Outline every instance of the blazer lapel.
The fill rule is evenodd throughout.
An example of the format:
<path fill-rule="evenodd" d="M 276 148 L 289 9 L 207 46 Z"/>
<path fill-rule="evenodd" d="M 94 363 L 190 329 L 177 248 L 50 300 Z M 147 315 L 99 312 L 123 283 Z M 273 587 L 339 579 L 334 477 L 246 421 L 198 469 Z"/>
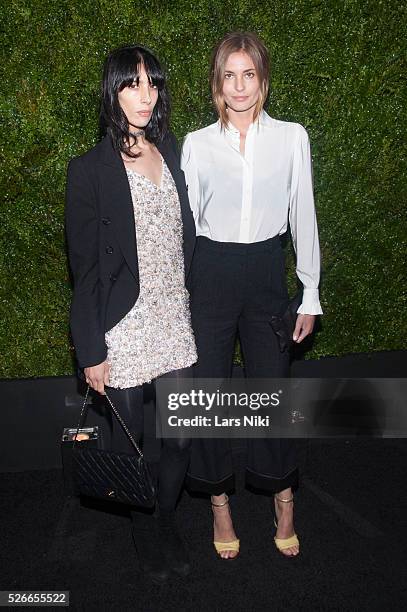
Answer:
<path fill-rule="evenodd" d="M 134 277 L 138 279 L 138 265 L 135 220 L 130 188 L 125 167 L 119 154 L 115 151 L 110 137 L 106 136 L 101 143 L 101 182 L 102 186 L 101 197 L 104 208 L 102 215 L 110 218 L 124 257 Z M 185 276 L 188 276 L 195 243 L 195 227 L 187 193 L 184 176 L 179 166 L 179 162 L 167 139 L 157 147 L 163 157 L 174 180 L 178 193 L 183 224 L 184 244 Z"/>
<path fill-rule="evenodd" d="M 112 223 L 117 239 L 127 263 L 135 278 L 138 279 L 138 266 L 136 240 L 134 213 L 130 188 L 125 167 L 119 154 L 115 151 L 110 137 L 106 136 L 102 143 L 102 152 L 101 156 L 102 172 L 101 178 L 102 182 L 102 200 L 105 206 L 104 215 L 109 217 Z"/>

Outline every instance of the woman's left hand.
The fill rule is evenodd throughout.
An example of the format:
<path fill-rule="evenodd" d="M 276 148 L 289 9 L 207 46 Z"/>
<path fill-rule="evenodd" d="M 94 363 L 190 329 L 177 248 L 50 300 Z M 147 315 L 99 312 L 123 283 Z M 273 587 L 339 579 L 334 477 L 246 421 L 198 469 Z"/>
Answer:
<path fill-rule="evenodd" d="M 298 314 L 296 321 L 295 329 L 293 335 L 293 339 L 296 343 L 300 343 L 304 338 L 312 333 L 315 321 L 315 315 L 305 314 Z"/>

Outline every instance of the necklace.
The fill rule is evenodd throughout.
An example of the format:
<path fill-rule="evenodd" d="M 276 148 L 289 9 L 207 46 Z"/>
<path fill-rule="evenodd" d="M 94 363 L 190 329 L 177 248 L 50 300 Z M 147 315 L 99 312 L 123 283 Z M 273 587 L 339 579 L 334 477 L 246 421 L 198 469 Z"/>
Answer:
<path fill-rule="evenodd" d="M 135 132 L 133 132 L 129 131 L 129 135 L 136 139 L 136 142 L 139 136 L 144 136 L 145 132 L 143 129 L 141 129 Z M 127 158 L 129 157 L 127 155 L 126 158 L 122 158 L 128 163 L 133 163 L 137 161 L 137 157 L 136 159 Z"/>
<path fill-rule="evenodd" d="M 137 139 L 137 137 L 142 136 L 145 134 L 144 130 L 141 129 L 135 132 L 133 132 L 129 131 L 129 135 Z"/>

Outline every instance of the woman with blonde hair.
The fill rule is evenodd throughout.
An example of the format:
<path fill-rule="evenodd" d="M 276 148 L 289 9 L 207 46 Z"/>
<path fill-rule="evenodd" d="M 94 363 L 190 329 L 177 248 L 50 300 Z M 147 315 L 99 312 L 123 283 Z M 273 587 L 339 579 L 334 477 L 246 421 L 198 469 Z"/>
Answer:
<path fill-rule="evenodd" d="M 303 286 L 303 299 L 298 311 L 293 339 L 298 344 L 313 331 L 315 315 L 322 314 L 319 298 L 320 253 L 313 194 L 311 158 L 308 134 L 301 124 L 273 119 L 264 110 L 269 84 L 269 58 L 267 49 L 254 33 L 233 32 L 226 35 L 214 49 L 211 68 L 212 97 L 219 117 L 217 122 L 187 135 L 183 144 L 181 166 L 184 171 L 197 232 L 197 240 L 190 279 L 191 313 L 198 354 L 193 376 L 200 378 L 223 378 L 230 377 L 236 336 L 240 339 L 246 375 L 251 378 L 282 378 L 289 375 L 289 349 L 282 352 L 270 322 L 273 314 L 284 311 L 288 303 L 284 256 L 281 240 L 289 225 L 296 254 L 296 273 Z M 299 554 L 299 542 L 293 526 L 293 491 L 299 485 L 295 450 L 292 439 L 248 439 L 246 484 L 273 494 L 276 531 L 275 544 L 284 555 L 293 556 Z M 226 492 L 235 486 L 230 446 L 226 440 L 214 439 L 193 440 L 191 461 L 187 477 L 190 488 L 211 494 L 214 517 L 214 544 L 217 552 L 223 559 L 235 559 L 239 552 L 239 542 L 234 531 Z"/>

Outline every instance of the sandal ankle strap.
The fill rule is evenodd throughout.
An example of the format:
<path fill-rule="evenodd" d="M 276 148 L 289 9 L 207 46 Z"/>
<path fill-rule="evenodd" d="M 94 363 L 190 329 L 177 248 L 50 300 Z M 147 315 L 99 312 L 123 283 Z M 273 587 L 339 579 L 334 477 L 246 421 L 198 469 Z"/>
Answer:
<path fill-rule="evenodd" d="M 222 507 L 226 505 L 229 501 L 229 497 L 225 492 L 225 501 L 220 503 L 214 503 L 212 500 L 212 495 L 211 498 L 211 505 L 215 507 Z"/>
<path fill-rule="evenodd" d="M 293 501 L 294 499 L 293 495 L 290 499 L 284 499 L 280 498 L 276 493 L 274 497 L 277 499 L 277 500 L 285 503 L 289 503 Z"/>

